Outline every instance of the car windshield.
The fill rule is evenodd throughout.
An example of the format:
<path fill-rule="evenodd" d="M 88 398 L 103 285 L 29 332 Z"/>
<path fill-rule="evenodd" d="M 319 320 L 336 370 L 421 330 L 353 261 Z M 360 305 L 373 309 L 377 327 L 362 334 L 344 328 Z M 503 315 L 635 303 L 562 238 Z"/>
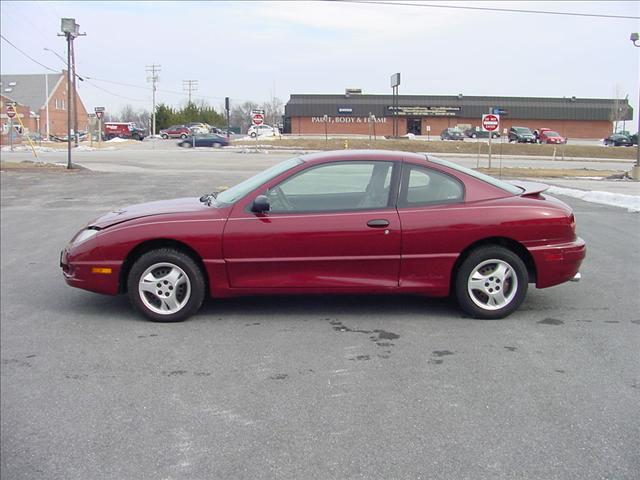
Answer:
<path fill-rule="evenodd" d="M 553 131 L 548 131 L 544 134 L 548 137 L 558 137 L 560 136 L 557 132 Z"/>
<path fill-rule="evenodd" d="M 218 194 L 216 198 L 216 203 L 221 203 L 230 204 L 235 202 L 264 183 L 274 178 L 284 172 L 302 163 L 299 158 L 292 158 L 277 164 Z"/>
<path fill-rule="evenodd" d="M 434 163 L 442 165 L 456 170 L 469 175 L 506 191 L 515 195 L 520 195 L 523 191 L 523 189 L 502 181 L 490 176 L 446 160 L 429 156 L 428 160 Z"/>
<path fill-rule="evenodd" d="M 521 127 L 517 127 L 513 129 L 518 133 L 526 134 L 530 134 L 532 133 L 530 129 Z"/>
<path fill-rule="evenodd" d="M 449 132 L 453 134 L 460 134 L 462 133 L 461 130 L 453 128 L 448 130 L 450 131 Z"/>

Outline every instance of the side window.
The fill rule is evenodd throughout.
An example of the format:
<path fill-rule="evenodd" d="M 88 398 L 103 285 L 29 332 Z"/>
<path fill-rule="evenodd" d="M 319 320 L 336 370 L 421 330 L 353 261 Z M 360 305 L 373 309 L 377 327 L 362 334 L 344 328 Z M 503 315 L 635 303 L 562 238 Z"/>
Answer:
<path fill-rule="evenodd" d="M 270 202 L 271 213 L 286 212 L 334 211 L 361 210 L 388 207 L 393 162 L 372 162 L 337 162 L 309 168 L 266 192 Z"/>
<path fill-rule="evenodd" d="M 437 204 L 461 202 L 464 198 L 464 188 L 460 181 L 448 175 L 433 170 L 417 167 L 405 169 L 400 200 L 400 206 L 404 207 Z"/>

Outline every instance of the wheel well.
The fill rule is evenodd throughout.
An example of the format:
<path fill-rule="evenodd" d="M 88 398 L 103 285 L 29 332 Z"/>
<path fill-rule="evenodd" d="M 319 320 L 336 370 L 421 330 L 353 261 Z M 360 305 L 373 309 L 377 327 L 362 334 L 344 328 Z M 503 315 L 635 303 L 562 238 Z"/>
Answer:
<path fill-rule="evenodd" d="M 472 251 L 479 247 L 494 245 L 500 246 L 509 250 L 517 254 L 526 266 L 530 283 L 535 283 L 536 279 L 536 268 L 533 258 L 527 249 L 520 243 L 512 239 L 501 237 L 491 237 L 476 242 L 467 247 L 459 256 L 453 267 L 450 282 L 450 291 L 455 291 L 455 279 L 458 269 L 464 260 L 470 255 Z"/>
<path fill-rule="evenodd" d="M 209 288 L 209 281 L 206 269 L 200 255 L 187 245 L 178 241 L 170 239 L 154 239 L 140 244 L 130 251 L 124 261 L 120 272 L 119 285 L 119 293 L 126 293 L 127 289 L 127 281 L 129 273 L 134 263 L 144 254 L 152 250 L 163 248 L 172 248 L 188 255 L 194 260 L 199 267 L 204 277 L 207 292 Z"/>

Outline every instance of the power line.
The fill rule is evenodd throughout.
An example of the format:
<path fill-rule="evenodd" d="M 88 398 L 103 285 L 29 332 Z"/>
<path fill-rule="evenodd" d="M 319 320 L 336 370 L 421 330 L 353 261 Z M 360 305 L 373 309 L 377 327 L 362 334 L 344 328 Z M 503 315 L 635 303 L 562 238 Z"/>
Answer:
<path fill-rule="evenodd" d="M 25 56 L 37 64 L 48 70 L 57 73 L 59 72 L 41 63 L 33 58 L 25 52 L 19 48 L 6 38 L 5 36 L 0 34 L 0 37 L 4 40 L 10 45 Z"/>
<path fill-rule="evenodd" d="M 490 12 L 515 13 L 556 15 L 567 16 L 615 19 L 626 19 L 639 20 L 640 16 L 608 15 L 610 14 L 595 14 L 572 12 L 546 11 L 540 10 L 513 9 L 503 8 L 479 7 L 452 5 L 426 4 L 420 3 L 398 2 L 375 0 L 322 0 L 331 2 L 344 3 L 371 4 L 395 6 L 407 6 L 431 8 L 457 9 L 461 10 L 484 11 Z"/>
<path fill-rule="evenodd" d="M 191 101 L 192 95 L 192 91 L 197 91 L 198 84 L 198 80 L 183 80 L 183 90 L 188 92 L 188 102 L 189 106 L 192 102 Z"/>

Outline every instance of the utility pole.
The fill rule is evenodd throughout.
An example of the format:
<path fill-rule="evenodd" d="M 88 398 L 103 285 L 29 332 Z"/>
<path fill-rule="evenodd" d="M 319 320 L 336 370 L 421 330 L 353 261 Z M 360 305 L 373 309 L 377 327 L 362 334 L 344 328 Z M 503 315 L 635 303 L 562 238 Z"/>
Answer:
<path fill-rule="evenodd" d="M 74 45 L 72 41 L 70 45 L 71 53 L 71 63 L 69 67 L 70 68 L 73 81 L 73 86 L 72 97 L 69 101 L 72 114 L 73 118 L 74 128 L 74 133 L 75 145 L 77 148 L 79 144 L 78 123 L 77 100 L 77 84 L 76 80 L 75 59 Z"/>
<path fill-rule="evenodd" d="M 188 93 L 188 104 L 189 106 L 192 102 L 192 92 L 197 91 L 198 85 L 198 80 L 183 80 L 183 91 L 189 92 Z"/>
<path fill-rule="evenodd" d="M 76 23 L 74 18 L 61 18 L 61 28 L 62 34 L 58 34 L 58 36 L 65 36 L 67 43 L 67 146 L 68 156 L 67 169 L 72 169 L 71 150 L 71 136 L 70 132 L 71 128 L 71 104 L 72 100 L 71 85 L 71 54 L 73 41 L 76 37 L 86 35 L 86 34 L 79 34 L 79 25 Z"/>
<path fill-rule="evenodd" d="M 152 82 L 152 135 L 155 136 L 156 132 L 156 100 L 155 102 L 156 84 L 159 79 L 158 72 L 159 74 L 161 65 L 157 64 L 146 65 L 146 72 L 150 74 L 147 78 L 147 82 Z"/>

